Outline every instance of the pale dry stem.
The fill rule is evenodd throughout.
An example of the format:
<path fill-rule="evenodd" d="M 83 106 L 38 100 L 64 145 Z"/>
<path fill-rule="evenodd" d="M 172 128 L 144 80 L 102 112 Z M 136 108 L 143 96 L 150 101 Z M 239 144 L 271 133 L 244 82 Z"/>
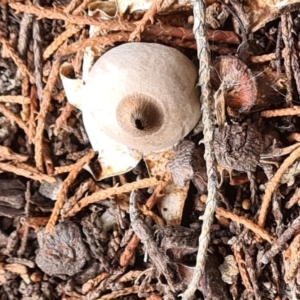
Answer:
<path fill-rule="evenodd" d="M 4 146 L 0 146 L 0 160 L 11 160 L 17 162 L 24 162 L 28 160 L 28 155 L 19 154 L 14 152 L 8 147 Z"/>
<path fill-rule="evenodd" d="M 37 112 L 37 89 L 35 85 L 31 85 L 30 96 L 31 101 L 30 106 L 30 112 L 29 119 L 27 123 L 28 128 L 30 135 L 32 138 L 35 137 L 36 133 L 36 120 L 35 120 L 38 113 Z"/>
<path fill-rule="evenodd" d="M 28 165 L 26 165 L 22 163 L 13 164 L 5 163 L 0 163 L 0 170 L 7 172 L 10 172 L 15 174 L 21 176 L 38 181 L 42 182 L 45 181 L 51 183 L 55 183 L 56 179 L 50 176 L 41 173 L 36 169 Z"/>
<path fill-rule="evenodd" d="M 123 267 L 128 266 L 131 260 L 140 241 L 140 240 L 135 233 L 132 237 L 126 246 L 120 257 L 120 261 L 119 263 L 121 267 Z"/>
<path fill-rule="evenodd" d="M 26 104 L 30 104 L 31 100 L 29 97 L 19 96 L 13 96 L 10 95 L 6 96 L 0 96 L 0 102 L 11 103 L 15 103 L 23 105 Z"/>
<path fill-rule="evenodd" d="M 71 37 L 79 32 L 83 29 L 83 26 L 71 25 L 73 26 L 69 26 L 67 29 L 54 39 L 54 40 L 45 50 L 43 54 L 43 59 L 45 60 L 49 58 L 63 43 Z"/>
<path fill-rule="evenodd" d="M 140 206 L 141 212 L 146 215 L 148 215 L 154 219 L 156 224 L 160 223 L 164 224 L 163 220 L 155 214 L 151 214 L 151 210 L 156 204 L 159 199 L 164 196 L 163 191 L 166 186 L 167 186 L 168 182 L 166 181 L 167 182 L 163 182 L 157 186 L 152 194 L 147 200 L 144 206 L 142 207 Z M 120 260 L 120 265 L 123 267 L 128 265 L 135 252 L 136 248 L 138 245 L 140 240 L 139 239 L 136 234 L 134 234 L 121 255 Z"/>
<path fill-rule="evenodd" d="M 293 106 L 293 107 L 278 109 L 270 110 L 266 110 L 261 113 L 261 117 L 267 118 L 278 117 L 288 116 L 292 116 L 296 115 L 296 116 L 300 115 L 300 106 Z"/>
<path fill-rule="evenodd" d="M 74 108 L 68 101 L 65 106 L 61 109 L 61 113 L 59 117 L 57 118 L 55 123 L 54 134 L 57 136 L 59 132 L 63 125 L 66 125 L 67 120 L 71 114 L 74 109 Z"/>
<path fill-rule="evenodd" d="M 245 262 L 241 255 L 240 251 L 237 250 L 236 247 L 232 247 L 235 259 L 238 265 L 239 271 L 240 274 L 244 285 L 247 291 L 247 292 L 252 294 L 254 293 L 249 277 L 245 266 Z"/>
<path fill-rule="evenodd" d="M 239 224 L 241 224 L 246 228 L 250 230 L 263 239 L 267 241 L 272 244 L 274 239 L 273 238 L 268 232 L 250 220 L 243 216 L 239 216 L 234 213 L 229 211 L 222 208 L 216 208 L 216 213 L 219 217 L 223 217 L 231 220 Z"/>
<path fill-rule="evenodd" d="M 299 205 L 300 197 L 300 188 L 298 187 L 297 186 L 293 195 L 287 203 L 285 204 L 285 208 L 288 209 L 289 209 L 298 202 Z"/>
<path fill-rule="evenodd" d="M 51 71 L 48 78 L 47 83 L 43 91 L 43 95 L 39 113 L 37 117 L 37 124 L 35 142 L 35 160 L 37 168 L 42 172 L 44 172 L 43 155 L 43 139 L 45 124 L 45 120 L 48 110 L 50 106 L 52 91 L 57 79 L 59 73 L 60 61 L 58 60 L 54 60 L 52 66 Z"/>
<path fill-rule="evenodd" d="M 263 228 L 265 224 L 267 212 L 272 198 L 272 196 L 276 189 L 279 187 L 281 179 L 286 170 L 299 158 L 300 154 L 300 147 L 298 147 L 285 159 L 277 171 L 271 179 L 266 185 L 265 190 L 265 194 L 263 195 L 262 202 L 257 224 L 261 227 Z"/>
<path fill-rule="evenodd" d="M 157 178 L 151 177 L 153 178 L 146 178 L 139 181 L 134 182 L 125 184 L 125 185 L 118 187 L 114 187 L 103 190 L 93 193 L 93 194 L 82 199 L 69 211 L 63 217 L 67 218 L 71 217 L 75 215 L 81 210 L 85 207 L 93 203 L 103 200 L 107 199 L 107 198 L 112 196 L 118 194 L 128 193 L 134 190 L 156 186 L 162 183 L 162 181 L 155 179 Z"/>
<path fill-rule="evenodd" d="M 82 0 L 71 0 L 70 2 L 64 10 L 64 13 L 68 14 L 72 13 L 72 10 L 73 12 L 75 8 L 79 6 Z"/>
<path fill-rule="evenodd" d="M 275 60 L 276 58 L 276 53 L 269 53 L 271 54 L 267 54 L 258 56 L 251 56 L 250 58 L 250 62 L 253 63 L 263 63 L 268 62 L 272 60 Z"/>
<path fill-rule="evenodd" d="M 59 193 L 54 207 L 46 228 L 47 233 L 48 232 L 52 232 L 59 215 L 61 209 L 64 203 L 67 192 L 69 187 L 74 181 L 84 165 L 89 163 L 92 158 L 94 157 L 95 153 L 93 150 L 91 150 L 75 164 L 72 170 L 64 181 L 62 185 L 61 189 Z"/>
<path fill-rule="evenodd" d="M 293 90 L 292 86 L 293 82 L 293 79 L 291 63 L 291 44 L 293 40 L 291 23 L 289 21 L 290 12 L 285 14 L 281 16 L 281 21 L 282 39 L 284 43 L 285 47 L 282 52 L 282 56 L 284 59 L 285 72 L 287 79 L 288 82 L 287 87 L 286 102 L 289 107 L 292 107 Z"/>
<path fill-rule="evenodd" d="M 137 294 L 139 291 L 139 286 L 133 286 L 125 288 L 124 289 L 112 292 L 113 293 L 108 294 L 94 300 L 114 300 L 120 297 L 131 294 Z"/>
<path fill-rule="evenodd" d="M 208 246 L 210 241 L 210 234 L 211 226 L 213 222 L 216 205 L 217 181 L 217 173 L 215 165 L 215 157 L 213 149 L 213 136 L 215 119 L 212 105 L 213 101 L 211 93 L 210 78 L 210 71 L 211 67 L 210 62 L 210 55 L 209 46 L 206 35 L 205 16 L 206 5 L 204 0 L 192 1 L 194 14 L 194 27 L 193 29 L 197 44 L 197 54 L 200 62 L 199 69 L 199 85 L 201 88 L 200 102 L 201 102 L 202 117 L 205 151 L 204 157 L 206 162 L 207 175 L 208 181 L 207 185 L 208 193 L 205 211 L 203 217 L 202 231 L 199 237 L 199 250 L 197 254 L 196 265 L 192 278 L 186 290 L 182 295 L 182 299 L 187 300 L 193 299 L 195 291 L 204 272 Z"/>
<path fill-rule="evenodd" d="M 28 137 L 30 142 L 31 141 L 33 137 L 32 137 L 28 127 L 26 125 L 22 120 L 21 118 L 17 116 L 3 105 L 4 104 L 0 104 L 0 112 L 12 122 L 15 122 L 20 128 L 24 130 L 25 133 Z"/>
<path fill-rule="evenodd" d="M 25 76 L 29 76 L 30 80 L 33 82 L 35 82 L 34 76 L 31 74 L 27 67 L 19 57 L 15 50 L 14 49 L 6 39 L 4 38 L 2 34 L 0 34 L 0 41 L 6 49 L 8 52 L 10 56 L 20 70 L 22 75 L 25 77 Z"/>
<path fill-rule="evenodd" d="M 73 165 L 59 166 L 61 167 L 55 167 L 54 171 L 54 175 L 58 175 L 60 174 L 67 173 L 71 172 L 71 171 L 74 167 L 75 164 L 71 164 Z"/>
<path fill-rule="evenodd" d="M 145 29 L 145 27 L 149 19 L 152 25 L 154 22 L 154 17 L 160 8 L 164 0 L 153 0 L 151 5 L 150 7 L 145 13 L 141 20 L 135 22 L 136 26 L 135 30 L 130 34 L 129 41 L 134 41 L 136 38 L 139 42 L 141 39 L 141 34 Z"/>
<path fill-rule="evenodd" d="M 286 273 L 284 277 L 284 279 L 286 283 L 290 283 L 295 277 L 297 275 L 298 269 L 300 266 L 300 235 L 298 234 L 293 240 L 289 248 L 291 254 L 290 259 L 290 267 L 288 271 Z"/>
<path fill-rule="evenodd" d="M 105 272 L 103 272 L 96 277 L 89 280 L 83 284 L 82 289 L 82 293 L 85 294 L 86 294 L 96 287 L 98 284 L 106 278 L 107 278 L 109 274 Z"/>

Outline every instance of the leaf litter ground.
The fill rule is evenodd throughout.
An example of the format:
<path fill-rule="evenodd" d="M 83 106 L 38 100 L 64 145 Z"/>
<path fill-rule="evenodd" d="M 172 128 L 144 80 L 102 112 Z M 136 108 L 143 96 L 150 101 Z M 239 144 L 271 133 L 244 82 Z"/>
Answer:
<path fill-rule="evenodd" d="M 299 233 L 300 226 L 299 207 L 299 159 L 300 155 L 299 102 L 300 83 L 299 52 L 300 20 L 298 3 L 288 2 L 282 15 L 280 8 L 272 8 L 269 16 L 262 15 L 259 20 L 253 6 L 244 7 L 237 1 L 219 2 L 209 1 L 205 13 L 207 45 L 211 54 L 211 63 L 195 50 L 201 46 L 192 25 L 202 18 L 190 4 L 178 2 L 184 11 L 176 11 L 170 2 L 157 1 L 145 6 L 147 11 L 143 18 L 137 3 L 118 2 L 120 15 L 106 19 L 88 16 L 87 10 L 92 1 L 35 1 L 29 2 L 1 1 L 0 110 L 0 225 L 0 299 L 177 299 L 191 284 L 199 251 L 204 251 L 206 261 L 201 278 L 193 287 L 197 299 L 299 299 Z M 81 78 L 85 47 L 97 47 L 96 57 L 115 46 L 136 39 L 146 42 L 160 43 L 177 48 L 197 64 L 209 64 L 205 79 L 200 75 L 202 94 L 208 93 L 211 113 L 209 121 L 214 129 L 213 141 L 207 148 L 206 133 L 197 127 L 194 132 L 174 148 L 174 156 L 166 167 L 167 174 L 162 178 L 149 177 L 145 164 L 141 161 L 131 172 L 96 182 L 83 166 L 95 161 L 97 155 L 92 149 L 79 111 L 68 103 L 59 75 L 60 65 L 67 60 L 73 65 L 75 78 Z M 172 179 L 179 188 L 191 182 L 180 224 L 167 224 L 157 207 Z M 207 233 L 210 237 L 207 251 L 199 248 L 198 239 L 202 229 L 204 211 L 210 202 L 212 184 L 218 187 L 214 197 L 217 206 Z M 89 26 L 95 26 L 100 30 L 97 36 L 89 37 Z M 216 179 L 205 169 L 209 166 L 219 172 Z M 205 148 L 211 151 L 204 156 Z M 146 23 L 153 17 L 153 24 Z"/>

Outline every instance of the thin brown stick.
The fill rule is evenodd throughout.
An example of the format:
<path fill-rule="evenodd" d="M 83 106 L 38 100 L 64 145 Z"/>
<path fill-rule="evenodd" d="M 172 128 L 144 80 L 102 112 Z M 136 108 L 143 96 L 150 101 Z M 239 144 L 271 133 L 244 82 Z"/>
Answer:
<path fill-rule="evenodd" d="M 274 239 L 267 231 L 260 227 L 256 224 L 243 216 L 239 216 L 234 213 L 219 207 L 219 208 L 216 209 L 216 214 L 220 217 L 228 218 L 235 222 L 239 224 L 241 224 L 246 228 L 250 230 L 261 237 L 262 239 L 267 240 L 271 245 Z"/>
<path fill-rule="evenodd" d="M 287 89 L 286 100 L 287 106 L 291 107 L 292 105 L 293 91 L 293 79 L 291 65 L 291 47 L 290 43 L 291 43 L 293 39 L 292 32 L 291 24 L 288 19 L 289 19 L 290 12 L 281 16 L 281 20 L 282 38 L 284 42 L 285 46 L 285 47 L 282 52 L 282 56 L 284 59 L 285 72 L 287 79 Z"/>
<path fill-rule="evenodd" d="M 42 71 L 43 66 L 42 53 L 42 46 L 43 40 L 40 28 L 40 22 L 36 17 L 33 21 L 32 33 L 33 37 L 33 44 L 34 66 L 34 70 L 35 82 L 37 90 L 37 94 L 40 104 L 42 100 L 43 84 L 42 75 L 43 69 Z M 37 5 L 40 3 L 40 0 L 33 0 L 33 3 Z"/>
<path fill-rule="evenodd" d="M 71 172 L 74 167 L 75 164 L 71 164 L 73 165 L 59 166 L 61 167 L 55 167 L 54 174 L 55 175 L 64 174 L 62 173 L 67 173 Z"/>
<path fill-rule="evenodd" d="M 28 97 L 29 95 L 29 80 L 28 76 L 22 78 L 21 88 L 22 90 L 22 96 L 25 97 L 29 99 L 29 101 L 27 104 L 25 99 L 24 104 L 22 104 L 22 106 L 21 117 L 24 122 L 26 122 L 29 120 L 30 112 L 30 104 L 31 98 L 29 98 Z"/>
<path fill-rule="evenodd" d="M 260 210 L 257 224 L 261 227 L 263 228 L 265 224 L 267 212 L 274 192 L 278 187 L 280 185 L 280 181 L 283 175 L 287 169 L 288 168 L 299 158 L 300 154 L 300 147 L 298 147 L 286 158 L 270 181 L 266 184 L 265 193 L 262 199 L 261 209 Z"/>
<path fill-rule="evenodd" d="M 54 40 L 45 50 L 43 54 L 43 59 L 45 60 L 49 58 L 63 43 L 71 37 L 76 34 L 82 30 L 83 26 L 73 25 L 67 28 L 67 29 L 54 39 Z"/>
<path fill-rule="evenodd" d="M 89 163 L 92 158 L 94 157 L 95 153 L 94 151 L 90 150 L 86 155 L 77 162 L 72 170 L 64 181 L 62 185 L 61 189 L 59 193 L 54 207 L 46 228 L 47 233 L 48 232 L 52 232 L 59 215 L 61 209 L 64 203 L 67 192 L 69 187 L 73 182 L 76 178 L 78 174 L 82 169 L 84 165 Z"/>
<path fill-rule="evenodd" d="M 300 225 L 300 217 L 298 217 L 292 221 L 287 227 L 286 225 L 287 228 L 274 242 L 270 249 L 264 254 L 261 260 L 262 263 L 265 264 L 269 263 L 271 259 L 281 251 L 283 250 L 287 242 L 291 239 L 294 234 L 299 231 Z"/>
<path fill-rule="evenodd" d="M 298 187 L 297 186 L 293 195 L 290 199 L 285 205 L 285 208 L 288 209 L 292 208 L 298 201 L 299 203 L 300 197 L 300 188 Z"/>
<path fill-rule="evenodd" d="M 138 286 L 132 286 L 116 291 L 112 292 L 109 294 L 108 294 L 94 300 L 114 300 L 120 297 L 131 294 L 135 294 L 138 293 L 140 287 Z"/>
<path fill-rule="evenodd" d="M 71 217 L 75 215 L 81 210 L 85 207 L 93 203 L 103 200 L 107 199 L 107 198 L 117 194 L 121 194 L 130 192 L 134 190 L 156 186 L 162 183 L 164 181 L 157 180 L 157 179 L 153 177 L 151 178 L 146 178 L 139 181 L 134 182 L 125 184 L 125 185 L 118 187 L 114 187 L 103 190 L 93 193 L 93 194 L 82 199 L 69 211 L 68 211 L 64 217 L 67 218 Z"/>
<path fill-rule="evenodd" d="M 48 80 L 46 85 L 43 91 L 42 103 L 41 104 L 40 111 L 37 117 L 37 124 L 35 142 L 35 159 L 36 165 L 39 171 L 44 172 L 43 157 L 43 136 L 45 124 L 45 119 L 50 105 L 51 99 L 52 90 L 56 82 L 59 73 L 60 61 L 58 60 L 54 60 Z"/>
<path fill-rule="evenodd" d="M 130 261 L 131 260 L 140 241 L 136 234 L 133 234 L 132 238 L 131 239 L 127 245 L 123 253 L 121 254 L 120 259 L 120 265 L 123 267 L 129 265 Z M 159 199 L 164 196 L 163 191 L 167 184 L 167 182 L 163 182 L 163 183 L 158 185 L 155 189 L 153 193 L 147 200 L 145 204 L 145 207 L 147 207 L 148 211 L 152 209 L 156 204 Z"/>
<path fill-rule="evenodd" d="M 300 106 L 294 106 L 292 107 L 279 109 L 271 110 L 266 110 L 261 113 L 261 117 L 268 118 L 276 117 L 289 116 L 300 115 Z"/>
<path fill-rule="evenodd" d="M 82 0 L 82 3 L 73 11 L 73 15 L 78 15 L 87 8 L 90 3 L 94 2 L 94 0 Z"/>
<path fill-rule="evenodd" d="M 57 118 L 55 123 L 54 134 L 57 135 L 58 135 L 59 131 L 60 131 L 62 126 L 65 125 L 66 125 L 67 120 L 71 114 L 74 109 L 74 108 L 68 101 L 67 104 L 61 109 L 61 113 L 59 117 Z"/>
<path fill-rule="evenodd" d="M 96 277 L 89 280 L 83 284 L 82 289 L 82 293 L 85 294 L 86 294 L 92 290 L 102 281 L 109 276 L 109 274 L 105 272 L 103 272 Z"/>
<path fill-rule="evenodd" d="M 263 63 L 268 62 L 272 60 L 276 59 L 276 53 L 269 53 L 271 54 L 267 54 L 258 56 L 251 56 L 250 58 L 250 62 L 255 63 Z"/>
<path fill-rule="evenodd" d="M 126 246 L 120 257 L 120 266 L 124 267 L 128 265 L 129 265 L 130 262 L 140 241 L 140 240 L 135 233 L 132 237 Z"/>
<path fill-rule="evenodd" d="M 13 96 L 10 95 L 6 96 L 0 96 L 0 102 L 11 103 L 16 103 L 24 105 L 25 104 L 30 104 L 31 100 L 29 97 L 19 96 Z"/>
<path fill-rule="evenodd" d="M 11 160 L 17 162 L 23 162 L 27 161 L 29 157 L 27 155 L 19 154 L 14 152 L 9 148 L 5 146 L 0 146 L 0 160 Z"/>
<path fill-rule="evenodd" d="M 240 274 L 244 285 L 247 291 L 247 292 L 252 294 L 254 293 L 247 271 L 245 267 L 245 262 L 241 255 L 240 251 L 237 250 L 236 247 L 232 247 L 232 248 L 236 262 L 237 262 Z"/>
<path fill-rule="evenodd" d="M 196 1 L 192 1 L 193 6 L 194 22 L 193 30 L 197 44 L 197 54 L 199 61 L 199 68 L 198 72 L 199 76 L 198 84 L 201 89 L 200 100 L 202 115 L 201 121 L 203 125 L 203 140 L 205 148 L 204 158 L 206 163 L 207 181 L 207 187 L 208 191 L 205 211 L 202 217 L 203 223 L 201 233 L 199 237 L 199 250 L 196 259 L 196 266 L 191 280 L 186 290 L 182 295 L 182 300 L 187 300 L 192 299 L 202 276 L 205 270 L 205 266 L 207 255 L 207 251 L 210 239 L 211 226 L 213 222 L 216 205 L 216 197 L 218 182 L 217 172 L 215 162 L 215 156 L 213 148 L 213 136 L 215 120 L 215 114 L 212 108 L 213 99 L 210 81 L 211 59 L 207 37 L 206 22 L 206 4 L 204 0 L 198 0 Z"/>
<path fill-rule="evenodd" d="M 31 81 L 33 82 L 35 81 L 34 77 L 30 72 L 27 67 L 19 57 L 15 50 L 13 48 L 10 44 L 4 37 L 1 33 L 0 35 L 0 41 L 6 49 L 8 52 L 10 56 L 20 70 L 23 76 L 29 76 Z"/>
<path fill-rule="evenodd" d="M 297 275 L 298 269 L 300 265 L 300 234 L 298 234 L 293 240 L 289 248 L 290 250 L 291 255 L 290 260 L 290 265 L 289 269 L 286 273 L 284 277 L 284 279 L 286 283 L 290 283 L 295 277 Z"/>
<path fill-rule="evenodd" d="M 17 116 L 3 105 L 1 103 L 0 105 L 0 112 L 11 121 L 16 123 L 20 128 L 24 130 L 25 133 L 28 137 L 30 141 L 31 141 L 33 137 L 32 137 L 30 132 L 28 128 L 24 122 L 23 122 L 21 118 Z"/>
<path fill-rule="evenodd" d="M 35 121 L 37 114 L 37 90 L 35 85 L 33 85 L 31 86 L 30 95 L 31 102 L 30 105 L 30 115 L 27 124 L 30 134 L 31 137 L 35 137 L 36 135 L 36 119 Z"/>
<path fill-rule="evenodd" d="M 70 2 L 64 10 L 64 13 L 68 14 L 72 13 L 73 10 L 80 5 L 81 1 L 82 0 L 71 0 Z"/>
<path fill-rule="evenodd" d="M 22 164 L 16 164 L 16 165 L 5 163 L 0 163 L 0 169 L 3 171 L 14 173 L 14 174 L 28 178 L 42 182 L 44 181 L 52 183 L 56 183 L 56 179 L 47 175 L 40 173 L 39 171 L 28 165 Z M 32 171 L 35 170 L 35 172 Z"/>

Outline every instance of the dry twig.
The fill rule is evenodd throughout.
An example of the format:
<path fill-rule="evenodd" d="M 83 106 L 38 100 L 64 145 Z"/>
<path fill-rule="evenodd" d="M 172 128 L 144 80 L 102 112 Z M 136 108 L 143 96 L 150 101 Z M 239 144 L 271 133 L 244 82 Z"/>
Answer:
<path fill-rule="evenodd" d="M 100 274 L 95 278 L 89 280 L 85 283 L 83 284 L 82 289 L 82 293 L 85 294 L 86 294 L 96 287 L 101 281 L 108 277 L 109 274 L 105 272 L 104 272 Z"/>
<path fill-rule="evenodd" d="M 82 199 L 69 211 L 66 213 L 64 217 L 67 218 L 71 217 L 75 215 L 82 209 L 87 206 L 91 204 L 105 199 L 111 196 L 130 192 L 134 190 L 156 186 L 162 183 L 164 181 L 157 180 L 157 179 L 153 177 L 151 178 L 147 178 L 134 182 L 125 184 L 125 185 L 118 187 L 114 187 L 103 190 L 93 193 L 93 194 Z"/>
<path fill-rule="evenodd" d="M 33 83 L 35 81 L 35 79 L 30 72 L 27 67 L 22 61 L 19 57 L 16 52 L 10 44 L 4 37 L 1 33 L 0 36 L 0 41 L 6 49 L 10 55 L 10 56 L 15 63 L 17 65 L 21 72 L 24 77 L 28 75 Z"/>
<path fill-rule="evenodd" d="M 62 126 L 67 124 L 66 123 L 68 118 L 71 114 L 74 109 L 74 108 L 68 101 L 65 106 L 61 109 L 61 113 L 59 117 L 57 118 L 55 123 L 54 134 L 57 136 Z"/>
<path fill-rule="evenodd" d="M 131 294 L 135 294 L 139 292 L 139 286 L 131 286 L 133 287 L 128 287 L 121 290 L 115 291 L 109 294 L 108 294 L 94 300 L 114 300 L 120 297 Z"/>
<path fill-rule="evenodd" d="M 271 54 L 266 54 L 258 56 L 251 56 L 250 58 L 250 62 L 255 63 L 263 63 L 268 62 L 272 60 L 276 59 L 276 53 L 269 53 Z"/>
<path fill-rule="evenodd" d="M 130 262 L 140 241 L 136 234 L 133 234 L 133 235 L 120 257 L 120 264 L 122 267 L 127 266 Z M 163 183 L 158 185 L 152 194 L 146 202 L 145 205 L 149 212 L 154 207 L 159 199 L 164 195 L 163 191 L 167 184 L 167 182 L 163 182 Z"/>
<path fill-rule="evenodd" d="M 0 169 L 3 171 L 14 173 L 14 174 L 28 178 L 42 182 L 42 181 L 46 181 L 51 183 L 55 183 L 56 182 L 55 178 L 49 176 L 41 173 L 37 170 L 31 166 L 20 163 L 14 164 L 16 165 L 5 163 L 0 163 Z"/>
<path fill-rule="evenodd" d="M 27 155 L 19 154 L 14 152 L 9 148 L 5 146 L 1 146 L 0 144 L 0 160 L 11 160 L 17 162 L 23 162 L 27 161 L 29 157 Z"/>
<path fill-rule="evenodd" d="M 257 224 L 261 227 L 263 228 L 265 224 L 267 212 L 274 192 L 279 186 L 280 185 L 280 181 L 283 175 L 287 169 L 288 168 L 299 158 L 300 154 L 300 147 L 298 147 L 286 158 L 270 181 L 266 184 L 265 190 L 265 194 L 263 195 L 261 207 L 259 215 Z"/>
<path fill-rule="evenodd" d="M 135 233 L 132 237 L 126 246 L 120 257 L 120 266 L 124 267 L 125 266 L 129 265 L 130 262 L 140 241 L 140 240 Z"/>
<path fill-rule="evenodd" d="M 238 265 L 239 270 L 244 286 L 245 286 L 248 293 L 252 293 L 254 292 L 250 281 L 248 275 L 247 271 L 245 267 L 245 262 L 241 255 L 240 251 L 237 250 L 233 245 L 232 249 L 235 257 L 235 259 Z"/>
<path fill-rule="evenodd" d="M 293 240 L 289 248 L 291 256 L 290 257 L 290 266 L 288 271 L 286 271 L 286 273 L 284 277 L 284 279 L 286 283 L 290 283 L 295 277 L 297 274 L 298 269 L 300 265 L 300 234 L 298 234 Z"/>
<path fill-rule="evenodd" d="M 84 165 L 89 163 L 92 158 L 94 157 L 95 153 L 94 151 L 90 150 L 88 153 L 75 164 L 72 170 L 64 181 L 56 201 L 51 215 L 47 225 L 46 227 L 46 231 L 48 232 L 52 232 L 59 215 L 61 209 L 65 200 L 66 195 L 69 187 L 73 182 Z"/>
<path fill-rule="evenodd" d="M 265 230 L 250 220 L 242 216 L 239 216 L 233 213 L 222 208 L 218 207 L 216 210 L 216 214 L 220 217 L 228 218 L 235 222 L 239 224 L 242 224 L 246 228 L 250 230 L 261 237 L 262 239 L 267 240 L 271 245 L 273 241 L 273 237 Z"/>
<path fill-rule="evenodd" d="M 263 256 L 261 260 L 262 263 L 265 264 L 269 263 L 271 259 L 281 251 L 282 251 L 285 245 L 298 230 L 299 230 L 300 226 L 300 217 L 297 217 L 287 228 L 281 235 L 278 239 L 274 241 L 273 245 L 271 247 Z"/>
<path fill-rule="evenodd" d="M 293 106 L 293 107 L 278 109 L 270 110 L 266 110 L 261 113 L 261 117 L 267 118 L 278 117 L 300 115 L 300 106 Z"/>
<path fill-rule="evenodd" d="M 297 186 L 293 195 L 290 199 L 285 205 L 285 208 L 288 209 L 289 209 L 298 202 L 299 204 L 300 196 L 300 188 L 298 187 Z"/>
<path fill-rule="evenodd" d="M 282 38 L 284 42 L 285 46 L 285 47 L 282 52 L 282 56 L 284 59 L 285 73 L 287 77 L 287 89 L 286 100 L 287 106 L 291 107 L 292 105 L 293 91 L 293 79 L 291 65 L 291 44 L 293 40 L 292 32 L 291 19 L 290 13 L 288 13 L 281 16 L 281 22 Z"/>
<path fill-rule="evenodd" d="M 54 60 L 48 80 L 43 92 L 42 102 L 40 107 L 40 111 L 37 117 L 37 122 L 38 122 L 36 130 L 35 145 L 35 160 L 37 168 L 42 172 L 44 172 L 43 155 L 43 141 L 45 122 L 46 115 L 48 111 L 50 104 L 51 100 L 52 90 L 56 82 L 59 73 L 60 61 L 58 60 Z"/>
<path fill-rule="evenodd" d="M 201 103 L 202 117 L 205 151 L 204 157 L 206 161 L 206 165 L 208 181 L 207 185 L 208 193 L 205 211 L 203 217 L 202 231 L 199 237 L 199 248 L 202 251 L 198 251 L 196 265 L 191 281 L 186 290 L 182 295 L 182 299 L 187 300 L 192 298 L 204 271 L 208 245 L 210 240 L 210 229 L 213 221 L 215 208 L 216 208 L 217 178 L 217 173 L 215 165 L 215 157 L 213 149 L 214 116 L 212 109 L 213 101 L 211 93 L 210 78 L 210 55 L 205 27 L 205 12 L 206 6 L 204 0 L 193 1 L 194 19 L 194 27 L 193 29 L 197 44 L 197 52 L 200 64 L 199 69 L 199 85 L 201 88 L 201 94 L 200 99 Z"/>
<path fill-rule="evenodd" d="M 76 34 L 82 30 L 83 26 L 71 25 L 73 26 L 68 27 L 67 29 L 54 39 L 54 41 L 44 50 L 43 57 L 44 60 L 48 59 L 62 44 L 72 36 Z"/>
<path fill-rule="evenodd" d="M 28 137 L 30 142 L 31 141 L 32 141 L 33 136 L 31 136 L 31 133 L 26 125 L 22 120 L 21 118 L 17 116 L 3 105 L 1 103 L 0 105 L 0 112 L 11 121 L 16 123 L 20 128 L 24 130 L 25 133 Z"/>
<path fill-rule="evenodd" d="M 29 97 L 19 96 L 15 96 L 10 95 L 6 96 L 0 96 L 0 102 L 9 103 L 16 103 L 24 105 L 25 104 L 30 104 L 31 100 Z"/>

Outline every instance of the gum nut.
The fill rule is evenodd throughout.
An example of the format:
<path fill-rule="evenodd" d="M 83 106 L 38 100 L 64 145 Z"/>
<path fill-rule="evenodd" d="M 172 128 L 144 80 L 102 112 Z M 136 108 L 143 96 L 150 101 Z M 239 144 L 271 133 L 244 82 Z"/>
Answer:
<path fill-rule="evenodd" d="M 83 89 L 84 96 L 82 110 L 84 119 L 89 117 L 94 126 L 94 130 L 101 130 L 116 141 L 130 148 L 145 152 L 159 150 L 173 145 L 179 141 L 191 131 L 200 119 L 199 91 L 196 87 L 197 79 L 197 69 L 189 59 L 176 49 L 158 44 L 142 43 L 126 43 L 107 52 L 95 63 L 90 72 Z"/>

